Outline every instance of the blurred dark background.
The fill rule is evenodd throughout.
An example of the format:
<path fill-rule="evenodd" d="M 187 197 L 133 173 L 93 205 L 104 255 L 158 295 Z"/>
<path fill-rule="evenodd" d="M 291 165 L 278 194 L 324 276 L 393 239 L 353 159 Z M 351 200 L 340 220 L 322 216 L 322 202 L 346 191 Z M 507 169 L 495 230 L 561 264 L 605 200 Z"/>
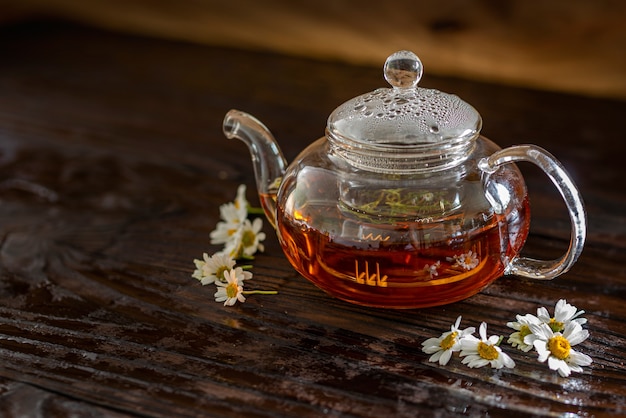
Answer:
<path fill-rule="evenodd" d="M 388 1 L 318 0 L 314 2 L 298 0 L 180 0 L 176 1 L 164 0 L 0 0 L 0 25 L 29 20 L 66 20 L 122 32 L 253 50 L 271 51 L 332 61 L 343 61 L 380 67 L 389 53 L 401 49 L 411 49 L 422 58 L 427 73 L 599 97 L 626 99 L 626 2 L 619 0 L 554 0 L 547 2 L 483 0 L 404 0 Z"/>

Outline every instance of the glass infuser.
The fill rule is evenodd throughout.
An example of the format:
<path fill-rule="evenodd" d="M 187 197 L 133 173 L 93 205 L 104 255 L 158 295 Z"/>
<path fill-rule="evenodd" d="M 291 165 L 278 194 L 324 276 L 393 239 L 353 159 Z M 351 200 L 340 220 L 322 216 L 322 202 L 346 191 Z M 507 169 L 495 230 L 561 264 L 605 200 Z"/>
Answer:
<path fill-rule="evenodd" d="M 244 112 L 230 110 L 225 118 L 223 127 L 226 137 L 241 139 L 250 148 L 261 203 L 269 220 L 275 228 L 286 257 L 300 274 L 333 296 L 361 305 L 392 308 L 416 308 L 451 303 L 471 296 L 502 275 L 514 275 L 539 279 L 551 279 L 569 270 L 582 251 L 586 232 L 586 217 L 580 194 L 561 164 L 545 150 L 533 145 L 521 145 L 502 149 L 480 134 L 482 121 L 478 111 L 457 96 L 417 86 L 422 74 L 422 63 L 413 52 L 399 51 L 390 56 L 384 65 L 384 76 L 392 88 L 381 88 L 349 100 L 334 110 L 328 119 L 325 136 L 312 143 L 288 166 L 272 134 L 262 123 Z M 528 235 L 530 219 L 528 196 L 524 180 L 514 162 L 528 161 L 540 167 L 554 183 L 565 201 L 571 220 L 570 248 L 557 260 L 538 260 L 520 256 L 520 251 Z"/>

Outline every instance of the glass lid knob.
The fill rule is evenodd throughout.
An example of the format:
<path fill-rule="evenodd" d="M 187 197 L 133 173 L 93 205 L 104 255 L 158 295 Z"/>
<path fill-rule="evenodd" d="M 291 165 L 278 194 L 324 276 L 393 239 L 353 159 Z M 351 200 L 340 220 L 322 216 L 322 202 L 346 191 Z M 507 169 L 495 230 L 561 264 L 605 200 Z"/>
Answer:
<path fill-rule="evenodd" d="M 417 55 L 410 51 L 398 51 L 387 58 L 384 67 L 384 76 L 387 82 L 395 88 L 415 88 L 421 79 L 423 72 L 423 66 Z"/>

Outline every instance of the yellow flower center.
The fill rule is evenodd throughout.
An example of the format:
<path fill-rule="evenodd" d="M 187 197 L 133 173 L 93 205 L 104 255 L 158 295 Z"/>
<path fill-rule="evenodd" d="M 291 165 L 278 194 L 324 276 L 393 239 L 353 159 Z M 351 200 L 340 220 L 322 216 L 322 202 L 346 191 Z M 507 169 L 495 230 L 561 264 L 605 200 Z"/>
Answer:
<path fill-rule="evenodd" d="M 235 283 L 231 283 L 226 286 L 226 293 L 228 298 L 233 298 L 237 297 L 238 291 L 238 285 Z"/>
<path fill-rule="evenodd" d="M 456 331 L 451 333 L 447 336 L 441 341 L 440 346 L 443 350 L 447 350 L 453 347 L 456 342 L 456 338 L 458 334 Z"/>
<path fill-rule="evenodd" d="M 244 247 L 249 247 L 253 246 L 255 241 L 256 235 L 253 231 L 249 230 L 246 230 L 243 235 L 242 238 L 242 243 Z"/>
<path fill-rule="evenodd" d="M 522 325 L 519 330 L 520 338 L 523 342 L 525 337 L 525 336 L 529 335 L 532 333 L 529 328 L 528 325 Z"/>
<path fill-rule="evenodd" d="M 548 347 L 550 351 L 553 355 L 559 359 L 563 360 L 569 357 L 570 351 L 570 344 L 568 340 L 562 336 L 556 336 L 548 339 Z"/>
<path fill-rule="evenodd" d="M 480 356 L 481 357 L 487 360 L 493 360 L 497 359 L 499 355 L 498 352 L 494 346 L 480 341 L 478 344 L 477 351 Z"/>
<path fill-rule="evenodd" d="M 550 319 L 549 325 L 553 332 L 560 332 L 564 330 L 564 326 L 563 322 L 557 321 L 554 317 Z"/>
<path fill-rule="evenodd" d="M 226 281 L 224 274 L 225 271 L 229 270 L 229 268 L 225 266 L 221 266 L 216 270 L 215 274 L 216 278 L 221 281 L 224 282 Z"/>

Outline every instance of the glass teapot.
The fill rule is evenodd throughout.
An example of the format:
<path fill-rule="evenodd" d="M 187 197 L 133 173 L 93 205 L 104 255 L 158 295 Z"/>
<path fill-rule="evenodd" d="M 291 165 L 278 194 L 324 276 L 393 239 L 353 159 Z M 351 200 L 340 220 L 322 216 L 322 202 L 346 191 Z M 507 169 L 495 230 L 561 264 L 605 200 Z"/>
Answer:
<path fill-rule="evenodd" d="M 471 296 L 502 275 L 515 275 L 540 279 L 551 279 L 569 270 L 581 253 L 586 233 L 586 220 L 582 200 L 577 189 L 560 163 L 546 151 L 534 145 L 521 145 L 502 149 L 480 134 L 481 117 L 474 108 L 456 96 L 417 86 L 422 74 L 422 64 L 416 55 L 408 51 L 399 51 L 390 56 L 384 65 L 384 76 L 392 87 L 378 89 L 350 100 L 335 109 L 328 119 L 325 136 L 312 143 L 289 166 L 269 130 L 254 117 L 236 110 L 227 112 L 223 127 L 226 137 L 241 139 L 250 148 L 261 203 L 269 220 L 275 228 L 286 257 L 300 274 L 331 295 L 359 305 L 392 308 L 417 308 L 451 303 Z M 528 161 L 540 167 L 554 183 L 565 201 L 571 220 L 571 240 L 567 252 L 559 259 L 546 261 L 520 257 L 520 251 L 528 235 L 530 219 L 527 189 L 515 161 Z"/>

